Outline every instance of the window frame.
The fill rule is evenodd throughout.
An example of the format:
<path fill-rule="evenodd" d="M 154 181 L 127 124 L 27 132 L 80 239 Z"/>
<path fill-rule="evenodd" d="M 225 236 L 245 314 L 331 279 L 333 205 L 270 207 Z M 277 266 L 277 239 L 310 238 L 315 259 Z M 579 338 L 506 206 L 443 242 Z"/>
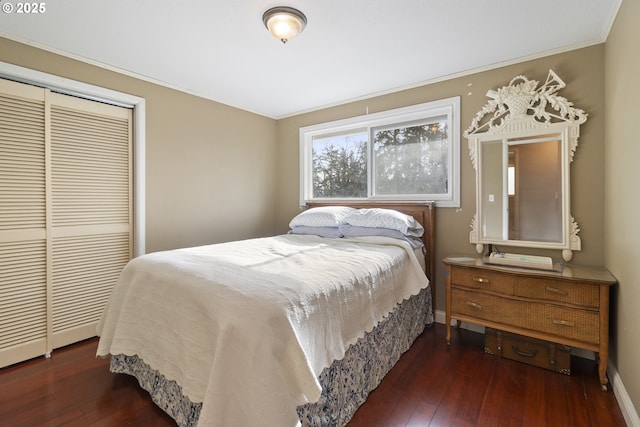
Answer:
<path fill-rule="evenodd" d="M 332 202 L 347 201 L 434 201 L 438 207 L 460 207 L 460 96 L 448 98 L 360 116 L 303 127 L 299 128 L 300 167 L 300 206 L 312 201 L 328 201 Z M 373 181 L 373 152 L 372 129 L 384 126 L 402 125 L 408 122 L 428 119 L 447 116 L 449 137 L 448 158 L 447 167 L 449 184 L 447 194 L 389 195 L 372 195 Z M 313 198 L 312 161 L 312 145 L 314 137 L 320 137 L 331 135 L 349 134 L 365 128 L 368 136 L 367 151 L 367 198 Z"/>

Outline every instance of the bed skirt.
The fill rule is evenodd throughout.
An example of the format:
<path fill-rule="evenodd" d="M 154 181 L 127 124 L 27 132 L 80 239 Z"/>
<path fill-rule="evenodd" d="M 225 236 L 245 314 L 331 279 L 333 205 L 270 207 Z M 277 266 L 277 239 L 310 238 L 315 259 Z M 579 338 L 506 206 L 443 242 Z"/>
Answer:
<path fill-rule="evenodd" d="M 371 391 L 377 387 L 387 373 L 422 332 L 426 325 L 431 325 L 434 320 L 430 289 L 426 288 L 397 307 L 370 332 L 366 334 L 347 350 L 343 359 L 334 362 L 320 374 L 319 379 L 322 389 L 321 397 L 317 402 L 301 405 L 297 409 L 302 426 L 345 426 L 352 417 Z M 152 369 L 142 360 L 135 356 L 120 355 L 111 356 L 110 367 L 111 372 L 129 374 L 137 379 L 141 387 L 147 391 L 155 403 L 175 420 L 179 427 L 193 427 L 197 425 L 202 403 L 194 403 L 182 395 L 180 386 L 174 381 L 169 381 L 160 373 Z"/>

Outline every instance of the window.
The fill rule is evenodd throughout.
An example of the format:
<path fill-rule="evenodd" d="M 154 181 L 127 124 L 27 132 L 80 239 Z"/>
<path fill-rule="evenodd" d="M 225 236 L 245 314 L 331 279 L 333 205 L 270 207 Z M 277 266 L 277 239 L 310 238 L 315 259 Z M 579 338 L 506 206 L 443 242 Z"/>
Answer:
<path fill-rule="evenodd" d="M 398 109 L 300 128 L 301 178 L 301 205 L 311 200 L 395 200 L 437 201 L 438 206 L 459 207 L 459 149 L 460 145 L 459 120 L 459 97 L 455 97 Z"/>

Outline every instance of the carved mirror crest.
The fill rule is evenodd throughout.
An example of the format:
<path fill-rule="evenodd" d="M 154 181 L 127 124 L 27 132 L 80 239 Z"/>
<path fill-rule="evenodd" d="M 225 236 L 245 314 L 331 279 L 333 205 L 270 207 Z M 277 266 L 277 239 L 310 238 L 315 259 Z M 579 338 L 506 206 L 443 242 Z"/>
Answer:
<path fill-rule="evenodd" d="M 471 223 L 470 242 L 476 244 L 477 253 L 482 253 L 486 244 L 494 244 L 562 250 L 563 259 L 570 261 L 573 251 L 581 248 L 578 225 L 570 213 L 570 179 L 569 168 L 578 144 L 579 126 L 587 120 L 587 114 L 556 92 L 567 86 L 553 70 L 550 70 L 546 80 L 542 85 L 524 76 L 516 76 L 508 85 L 496 90 L 489 90 L 486 95 L 491 99 L 476 115 L 464 135 L 468 140 L 469 152 L 476 175 L 476 213 Z"/>

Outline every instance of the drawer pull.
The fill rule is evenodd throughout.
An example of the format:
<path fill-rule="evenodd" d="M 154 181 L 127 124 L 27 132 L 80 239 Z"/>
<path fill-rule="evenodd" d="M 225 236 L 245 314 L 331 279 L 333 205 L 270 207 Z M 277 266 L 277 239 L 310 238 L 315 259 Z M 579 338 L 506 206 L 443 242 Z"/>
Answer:
<path fill-rule="evenodd" d="M 567 294 L 567 292 L 563 290 L 556 288 L 547 286 L 546 289 L 549 292 L 559 295 L 566 296 Z"/>
<path fill-rule="evenodd" d="M 558 325 L 567 326 L 571 326 L 571 327 L 575 326 L 575 322 L 563 320 L 558 320 L 552 319 L 553 324 Z"/>
<path fill-rule="evenodd" d="M 489 279 L 484 278 L 480 277 L 476 277 L 472 279 L 474 282 L 483 283 L 489 283 Z"/>
<path fill-rule="evenodd" d="M 481 310 L 482 308 L 482 306 L 481 305 L 471 301 L 466 301 L 466 304 L 471 307 Z"/>
<path fill-rule="evenodd" d="M 512 348 L 515 353 L 523 357 L 527 357 L 530 358 L 535 357 L 537 353 L 537 349 L 533 349 L 531 352 L 521 351 L 517 345 L 512 345 Z"/>

